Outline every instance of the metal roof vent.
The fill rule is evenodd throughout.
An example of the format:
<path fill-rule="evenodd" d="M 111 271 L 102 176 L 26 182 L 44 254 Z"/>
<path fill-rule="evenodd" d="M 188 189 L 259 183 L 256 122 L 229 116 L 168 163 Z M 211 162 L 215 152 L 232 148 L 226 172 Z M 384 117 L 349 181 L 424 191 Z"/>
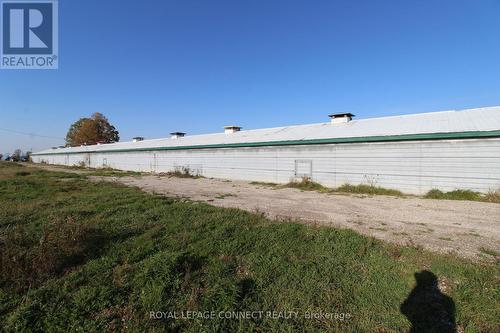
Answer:
<path fill-rule="evenodd" d="M 332 124 L 339 124 L 346 123 L 350 122 L 355 115 L 351 113 L 336 113 L 338 114 L 333 114 L 329 115 Z"/>
<path fill-rule="evenodd" d="M 186 133 L 180 132 L 172 132 L 171 134 L 170 132 L 171 138 L 172 139 L 176 139 L 184 137 Z"/>
<path fill-rule="evenodd" d="M 228 134 L 231 133 L 239 132 L 241 129 L 241 127 L 232 125 L 230 126 L 225 126 L 224 129 L 224 133 Z"/>
<path fill-rule="evenodd" d="M 133 142 L 137 142 L 145 140 L 144 139 L 144 137 L 134 137 L 133 140 Z"/>

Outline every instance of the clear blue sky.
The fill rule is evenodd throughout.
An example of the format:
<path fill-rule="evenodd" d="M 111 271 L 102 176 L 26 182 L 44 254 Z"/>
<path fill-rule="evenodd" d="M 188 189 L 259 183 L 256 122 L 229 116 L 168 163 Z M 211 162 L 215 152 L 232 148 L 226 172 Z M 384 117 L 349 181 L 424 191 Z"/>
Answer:
<path fill-rule="evenodd" d="M 71 122 L 97 111 L 104 113 L 120 132 L 123 141 L 139 135 L 149 138 L 167 137 L 170 131 L 183 131 L 194 134 L 222 131 L 222 125 L 235 124 L 247 129 L 328 121 L 327 114 L 335 112 L 352 112 L 359 118 L 485 106 L 500 105 L 500 0 L 442 1 L 292 1 L 258 0 L 198 1 L 144 0 L 140 1 L 62 0 L 59 7 L 60 31 L 60 70 L 24 71 L 0 71 L 0 128 L 63 138 Z M 0 152 L 8 152 L 17 147 L 36 150 L 61 144 L 63 140 L 17 135 L 0 130 Z"/>

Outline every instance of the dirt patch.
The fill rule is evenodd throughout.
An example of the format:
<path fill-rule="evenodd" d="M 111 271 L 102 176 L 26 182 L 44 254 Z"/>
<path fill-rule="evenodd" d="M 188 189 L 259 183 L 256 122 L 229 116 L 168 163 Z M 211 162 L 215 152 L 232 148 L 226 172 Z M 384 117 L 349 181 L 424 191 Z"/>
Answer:
<path fill-rule="evenodd" d="M 197 179 L 154 176 L 128 177 L 91 177 L 92 180 L 114 181 L 130 186 L 138 187 L 148 192 L 206 202 L 216 206 L 238 208 L 248 211 L 262 213 L 271 218 L 280 219 L 295 219 L 308 223 L 319 224 L 352 229 L 369 236 L 399 244 L 417 246 L 444 253 L 454 252 L 461 256 L 475 259 L 498 260 L 496 256 L 488 253 L 500 253 L 500 204 L 468 201 L 438 200 L 409 197 L 373 196 L 336 193 L 327 194 L 287 188 L 275 189 L 240 181 L 232 181 L 202 178 Z M 44 169 L 67 171 L 64 169 L 44 165 Z M 485 253 L 484 249 L 490 250 Z"/>

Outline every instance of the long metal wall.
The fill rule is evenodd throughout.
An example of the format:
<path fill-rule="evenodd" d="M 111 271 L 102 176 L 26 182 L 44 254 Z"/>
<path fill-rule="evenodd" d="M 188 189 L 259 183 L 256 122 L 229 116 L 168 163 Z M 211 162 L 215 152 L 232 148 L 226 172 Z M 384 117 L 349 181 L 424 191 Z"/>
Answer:
<path fill-rule="evenodd" d="M 116 169 L 156 173 L 173 171 L 177 169 L 188 168 L 190 172 L 209 177 L 226 179 L 286 183 L 292 179 L 306 176 L 328 187 L 337 187 L 343 184 L 368 184 L 397 189 L 410 194 L 423 194 L 434 188 L 446 191 L 457 189 L 468 189 L 484 192 L 500 189 L 500 138 L 480 139 L 370 143 L 359 143 L 247 148 L 232 148 L 143 151 L 39 155 L 33 156 L 34 162 L 64 165 L 83 165 L 94 168 L 108 167 Z"/>

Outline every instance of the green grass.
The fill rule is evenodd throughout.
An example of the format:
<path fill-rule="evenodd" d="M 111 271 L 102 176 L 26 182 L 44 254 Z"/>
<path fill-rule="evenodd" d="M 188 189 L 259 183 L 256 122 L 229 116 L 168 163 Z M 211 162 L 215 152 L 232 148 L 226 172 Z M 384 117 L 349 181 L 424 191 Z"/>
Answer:
<path fill-rule="evenodd" d="M 335 189 L 337 192 L 352 193 L 361 194 L 378 195 L 401 196 L 405 196 L 401 191 L 393 189 L 389 189 L 372 185 L 363 184 L 357 185 L 345 184 Z"/>
<path fill-rule="evenodd" d="M 323 193 L 326 193 L 333 192 L 333 190 L 313 181 L 309 178 L 308 177 L 304 177 L 300 179 L 302 180 L 293 180 L 286 184 L 281 186 L 281 188 L 295 188 L 304 191 L 315 191 Z"/>
<path fill-rule="evenodd" d="M 109 167 L 105 168 L 90 168 L 88 167 L 75 165 L 71 166 L 59 165 L 55 165 L 56 168 L 63 169 L 79 171 L 82 171 L 82 174 L 89 176 L 117 177 L 136 176 L 140 176 L 147 173 L 138 172 L 134 171 L 127 171 L 110 168 Z M 22 164 L 17 164 L 22 166 Z"/>
<path fill-rule="evenodd" d="M 336 192 L 341 193 L 366 194 L 371 195 L 380 195 L 401 196 L 405 196 L 402 192 L 397 190 L 384 188 L 371 185 L 362 184 L 358 185 L 345 184 L 335 189 L 326 187 L 311 180 L 310 178 L 305 177 L 300 180 L 295 180 L 283 185 L 275 184 L 277 183 L 259 182 L 256 181 L 249 183 L 253 185 L 273 187 L 277 189 L 282 188 L 296 188 L 305 191 L 315 191 L 323 193 L 332 193 Z"/>
<path fill-rule="evenodd" d="M 144 173 L 133 171 L 126 171 L 118 170 L 110 168 L 101 168 L 99 169 L 90 169 L 90 172 L 86 173 L 85 174 L 89 176 L 93 176 L 114 177 L 128 177 L 132 176 L 135 177 L 143 175 Z"/>
<path fill-rule="evenodd" d="M 457 323 L 468 332 L 491 332 L 500 330 L 498 311 L 500 269 L 497 264 L 465 261 L 454 256 L 430 253 L 417 248 L 389 245 L 348 230 L 308 226 L 291 222 L 273 222 L 260 215 L 233 209 L 216 208 L 207 204 L 156 196 L 110 182 L 88 182 L 84 176 L 27 169 L 8 163 L 0 163 L 0 331 L 49 332 L 53 331 L 212 332 L 314 332 L 318 331 L 367 332 L 400 332 L 409 330 L 410 324 L 399 308 L 414 287 L 414 274 L 424 269 L 431 271 L 447 284 L 446 292 L 455 302 Z M 348 313 L 352 316 L 347 320 L 306 319 L 302 316 L 287 320 L 262 319 L 248 320 L 149 320 L 150 311 L 175 311 L 217 311 L 285 310 Z M 20 170 L 27 171 L 29 175 L 16 175 Z"/>
<path fill-rule="evenodd" d="M 486 194 L 469 190 L 456 190 L 447 192 L 443 192 L 437 189 L 433 189 L 428 192 L 424 197 L 430 199 L 437 199 L 456 200 L 479 201 L 485 202 L 500 203 L 500 190 L 495 191 L 491 191 Z"/>
<path fill-rule="evenodd" d="M 16 169 L 24 168 L 24 165 L 16 162 L 8 161 L 0 161 L 0 169 L 13 169 L 18 168 Z"/>
<path fill-rule="evenodd" d="M 286 184 L 280 184 L 269 182 L 252 181 L 250 184 L 260 186 L 270 187 L 276 189 L 289 188 L 293 188 L 298 189 L 302 191 L 315 191 L 323 193 L 328 193 L 333 192 L 333 190 L 313 181 L 309 177 L 304 177 L 299 180 L 292 180 Z"/>
<path fill-rule="evenodd" d="M 286 184 L 280 185 L 275 183 L 254 181 L 249 183 L 253 185 L 272 187 L 276 189 L 285 188 L 295 188 L 304 191 L 316 191 L 322 193 L 349 193 L 356 194 L 379 195 L 384 195 L 400 197 L 405 197 L 404 193 L 398 190 L 394 189 L 385 188 L 367 184 L 361 184 L 357 185 L 345 184 L 334 189 L 326 187 L 311 180 L 310 178 L 305 177 L 300 180 L 294 180 Z M 477 201 L 497 203 L 500 203 L 500 190 L 490 192 L 485 194 L 468 190 L 458 190 L 447 192 L 443 192 L 437 189 L 432 189 L 423 197 L 429 199 L 437 199 L 458 200 Z"/>

